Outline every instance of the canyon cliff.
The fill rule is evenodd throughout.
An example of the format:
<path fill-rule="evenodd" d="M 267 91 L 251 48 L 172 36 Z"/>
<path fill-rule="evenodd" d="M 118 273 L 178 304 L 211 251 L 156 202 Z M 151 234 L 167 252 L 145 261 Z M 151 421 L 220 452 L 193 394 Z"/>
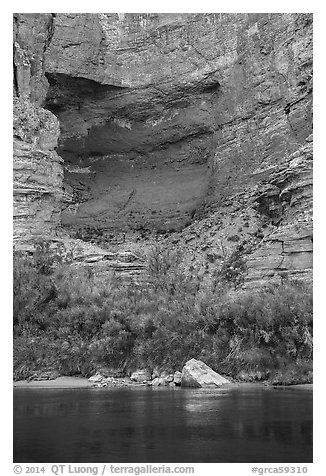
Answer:
<path fill-rule="evenodd" d="M 14 218 L 15 244 L 18 249 L 28 249 L 35 240 L 47 239 L 73 247 L 76 260 L 96 261 L 100 265 L 136 275 L 141 274 L 147 250 L 157 241 L 183 251 L 185 268 L 208 281 L 218 273 L 238 285 L 249 287 L 290 278 L 312 280 L 312 14 L 65 14 L 14 14 Z"/>

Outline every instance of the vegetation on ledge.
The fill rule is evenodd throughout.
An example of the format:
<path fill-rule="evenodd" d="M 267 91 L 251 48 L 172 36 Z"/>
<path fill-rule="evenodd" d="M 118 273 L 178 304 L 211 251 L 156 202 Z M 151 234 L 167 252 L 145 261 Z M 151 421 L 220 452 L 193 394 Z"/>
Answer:
<path fill-rule="evenodd" d="M 14 380 L 26 379 L 39 370 L 56 370 L 59 374 L 89 376 L 103 366 L 126 372 L 139 368 L 179 370 L 188 359 L 195 358 L 201 360 L 218 372 L 242 381 L 269 380 L 277 384 L 312 383 L 312 289 L 303 283 L 289 283 L 257 290 L 231 290 L 221 278 L 210 287 L 203 287 L 196 278 L 185 275 L 175 252 L 159 249 L 153 250 L 148 263 L 150 283 L 125 285 L 113 276 L 98 276 L 92 268 L 61 263 L 50 257 L 46 248 L 39 246 L 32 257 L 16 252 L 14 256 Z"/>

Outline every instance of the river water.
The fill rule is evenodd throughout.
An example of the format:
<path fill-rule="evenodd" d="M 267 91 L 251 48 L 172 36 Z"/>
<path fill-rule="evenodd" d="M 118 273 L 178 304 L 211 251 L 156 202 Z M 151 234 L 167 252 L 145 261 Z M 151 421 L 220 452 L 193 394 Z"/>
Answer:
<path fill-rule="evenodd" d="M 222 388 L 214 390 L 169 388 L 87 389 L 14 389 L 14 462 L 33 462 L 37 463 L 66 462 L 76 463 L 81 462 L 132 462 L 151 463 L 200 462 L 227 463 L 260 462 L 299 463 L 312 462 L 312 391 L 292 388 L 272 388 L 259 385 L 242 385 L 229 388 Z"/>

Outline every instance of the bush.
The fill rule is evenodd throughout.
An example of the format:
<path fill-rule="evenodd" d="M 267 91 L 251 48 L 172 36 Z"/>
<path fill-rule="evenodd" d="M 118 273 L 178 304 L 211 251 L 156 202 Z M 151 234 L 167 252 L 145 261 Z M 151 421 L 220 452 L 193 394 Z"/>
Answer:
<path fill-rule="evenodd" d="M 149 279 L 155 290 L 167 293 L 168 295 L 172 295 L 194 291 L 196 285 L 192 277 L 186 275 L 182 267 L 183 257 L 179 249 L 174 250 L 158 245 L 152 248 L 147 261 L 148 265 L 147 267 Z"/>
<path fill-rule="evenodd" d="M 42 329 L 44 320 L 49 310 L 48 304 L 56 298 L 56 287 L 50 276 L 43 274 L 42 270 L 38 267 L 38 263 L 31 257 L 16 253 L 14 257 L 13 268 L 13 313 L 14 327 L 15 331 L 19 333 L 28 328 L 36 326 Z"/>
<path fill-rule="evenodd" d="M 131 371 L 138 367 L 152 368 L 157 367 L 179 370 L 189 358 L 201 359 L 217 371 L 247 380 L 271 377 L 281 381 L 283 374 L 288 381 L 294 378 L 286 375 L 296 370 L 300 381 L 311 379 L 311 374 L 302 368 L 312 360 L 312 291 L 305 284 L 291 283 L 259 290 L 243 291 L 222 287 L 200 288 L 196 279 L 186 275 L 182 268 L 182 259 L 176 254 L 156 248 L 149 258 L 150 283 L 122 285 L 110 276 L 98 276 L 90 268 L 72 265 L 44 266 L 39 254 L 32 257 L 16 254 L 14 260 L 14 319 L 15 341 L 14 378 L 26 378 L 38 369 L 50 367 L 66 375 L 80 374 L 86 376 L 103 366 Z"/>
<path fill-rule="evenodd" d="M 246 263 L 243 256 L 243 246 L 239 245 L 231 254 L 231 255 L 224 260 L 220 271 L 217 276 L 223 281 L 228 283 L 236 288 L 243 283 L 244 274 L 246 267 Z"/>

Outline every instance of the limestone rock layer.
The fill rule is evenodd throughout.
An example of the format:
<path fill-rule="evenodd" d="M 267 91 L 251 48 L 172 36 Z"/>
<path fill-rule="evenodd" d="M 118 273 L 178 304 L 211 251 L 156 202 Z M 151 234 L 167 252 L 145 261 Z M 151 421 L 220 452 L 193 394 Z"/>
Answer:
<path fill-rule="evenodd" d="M 27 188 L 25 206 L 19 205 L 27 226 L 37 228 L 43 219 L 51 234 L 61 223 L 72 236 L 84 236 L 87 226 L 97 230 L 104 245 L 110 248 L 113 241 L 122 251 L 147 246 L 146 237 L 158 232 L 189 253 L 189 266 L 208 276 L 222 267 L 236 253 L 240 256 L 245 285 L 256 285 L 271 279 L 278 281 L 285 276 L 310 278 L 312 269 L 312 184 L 311 180 L 312 160 L 312 14 L 64 14 L 16 14 L 14 23 L 15 59 L 15 90 L 18 97 L 44 107 L 55 115 L 60 124 L 57 153 L 47 148 L 47 164 L 39 174 L 50 179 L 52 189 L 29 203 L 33 193 Z M 35 212 L 35 206 L 47 209 L 46 218 Z M 35 152 L 26 153 L 35 162 Z M 40 191 L 39 179 L 34 185 Z"/>
<path fill-rule="evenodd" d="M 56 228 L 60 225 L 61 221 L 63 171 L 62 166 L 63 161 L 54 150 L 59 132 L 59 126 L 56 117 L 48 111 L 36 106 L 27 100 L 14 99 L 14 142 L 13 146 L 14 156 L 14 241 L 17 245 L 42 238 L 52 238 L 55 234 Z"/>

